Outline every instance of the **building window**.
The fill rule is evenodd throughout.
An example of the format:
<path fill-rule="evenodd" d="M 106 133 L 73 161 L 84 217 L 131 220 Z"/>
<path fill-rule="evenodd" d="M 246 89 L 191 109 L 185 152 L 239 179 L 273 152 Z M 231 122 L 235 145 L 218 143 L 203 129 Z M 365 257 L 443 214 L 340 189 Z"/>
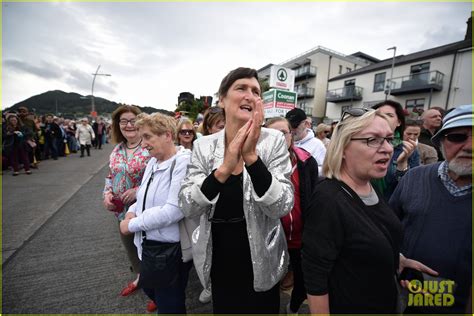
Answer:
<path fill-rule="evenodd" d="M 409 116 L 409 118 L 414 119 L 418 119 L 424 111 L 424 105 L 425 101 L 424 97 L 419 99 L 414 99 L 406 100 L 406 103 L 405 108 L 407 109 Z"/>
<path fill-rule="evenodd" d="M 375 74 L 373 92 L 383 91 L 385 82 L 386 73 L 385 72 L 383 73 Z"/>
<path fill-rule="evenodd" d="M 308 116 L 312 116 L 312 107 L 305 101 L 301 101 L 303 102 L 298 102 L 297 107 L 298 108 L 302 109 L 307 115 Z"/>
<path fill-rule="evenodd" d="M 411 66 L 410 72 L 410 76 L 412 80 L 417 80 L 421 81 L 428 82 L 429 76 L 430 62 L 426 63 Z"/>
<path fill-rule="evenodd" d="M 346 68 L 346 72 L 350 72 L 353 70 L 351 68 L 347 67 Z"/>
<path fill-rule="evenodd" d="M 341 65 L 339 65 L 339 74 L 343 74 L 342 73 L 343 66 Z"/>
<path fill-rule="evenodd" d="M 344 86 L 355 86 L 355 79 L 350 79 L 352 80 L 347 80 L 344 82 Z"/>

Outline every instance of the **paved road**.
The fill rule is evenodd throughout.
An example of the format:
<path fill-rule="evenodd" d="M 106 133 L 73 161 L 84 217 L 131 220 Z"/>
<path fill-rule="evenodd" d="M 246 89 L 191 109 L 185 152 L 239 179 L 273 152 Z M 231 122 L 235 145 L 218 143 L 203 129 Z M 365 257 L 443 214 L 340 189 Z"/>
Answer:
<path fill-rule="evenodd" d="M 27 313 L 62 313 L 133 314 L 144 313 L 147 300 L 144 294 L 139 291 L 135 294 L 125 298 L 119 296 L 120 289 L 133 277 L 129 271 L 129 265 L 119 237 L 117 223 L 115 217 L 101 207 L 101 191 L 107 170 L 106 165 L 112 146 L 107 144 L 103 150 L 92 150 L 92 157 L 79 158 L 77 154 L 56 161 L 48 160 L 41 163 L 39 169 L 29 176 L 22 174 L 17 177 L 12 177 L 10 172 L 5 172 L 3 176 L 2 245 L 3 280 L 2 287 L 2 312 L 6 314 Z M 197 299 L 202 288 L 192 268 L 187 290 L 187 308 L 189 313 L 212 313 L 211 304 L 201 304 Z M 282 312 L 288 300 L 288 294 L 282 293 Z M 307 311 L 307 307 L 303 307 L 301 312 Z"/>

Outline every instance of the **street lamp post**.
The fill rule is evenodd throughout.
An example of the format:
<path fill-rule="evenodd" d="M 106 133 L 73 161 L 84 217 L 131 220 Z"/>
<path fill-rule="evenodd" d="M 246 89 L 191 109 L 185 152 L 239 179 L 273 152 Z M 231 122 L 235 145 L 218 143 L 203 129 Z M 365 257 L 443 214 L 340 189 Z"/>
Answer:
<path fill-rule="evenodd" d="M 111 74 L 98 73 L 101 66 L 102 65 L 99 65 L 96 71 L 93 75 L 93 78 L 91 92 L 91 101 L 92 105 L 91 116 L 95 118 L 97 115 L 96 111 L 95 110 L 95 106 L 94 91 L 94 87 L 96 76 L 111 76 Z"/>
<path fill-rule="evenodd" d="M 393 54 L 391 70 L 391 72 L 388 87 L 388 93 L 386 93 L 386 97 L 385 99 L 386 101 L 388 97 L 391 93 L 392 85 L 393 73 L 395 60 L 396 52 L 396 46 L 386 49 L 388 50 L 392 50 L 394 51 Z"/>

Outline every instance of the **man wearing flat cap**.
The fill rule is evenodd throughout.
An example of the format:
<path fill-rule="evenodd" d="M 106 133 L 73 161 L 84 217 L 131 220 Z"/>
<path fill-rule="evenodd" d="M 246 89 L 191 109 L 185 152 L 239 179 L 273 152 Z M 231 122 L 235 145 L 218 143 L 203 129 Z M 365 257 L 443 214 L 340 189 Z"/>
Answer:
<path fill-rule="evenodd" d="M 427 300 L 423 306 L 408 306 L 405 313 L 472 313 L 467 311 L 472 283 L 472 209 L 472 143 L 473 105 L 466 105 L 456 108 L 447 114 L 440 129 L 432 138 L 432 143 L 439 147 L 446 161 L 434 164 L 413 168 L 402 178 L 391 198 L 389 203 L 401 219 L 404 231 L 404 239 L 402 245 L 402 254 L 415 260 L 422 262 L 439 273 L 436 280 L 438 286 L 443 281 L 454 281 L 454 286 L 446 290 L 454 296 L 454 302 L 441 302 L 441 306 L 431 306 Z M 429 276 L 425 276 L 425 280 L 429 281 Z M 442 290 L 438 287 L 438 293 Z"/>
<path fill-rule="evenodd" d="M 295 108 L 286 113 L 286 118 L 290 124 L 295 146 L 299 147 L 304 149 L 312 155 L 315 159 L 317 161 L 319 174 L 322 175 L 322 166 L 326 153 L 326 148 L 321 140 L 315 137 L 313 131 L 309 128 L 307 128 L 307 122 L 306 124 L 307 117 L 304 111 L 298 108 Z"/>

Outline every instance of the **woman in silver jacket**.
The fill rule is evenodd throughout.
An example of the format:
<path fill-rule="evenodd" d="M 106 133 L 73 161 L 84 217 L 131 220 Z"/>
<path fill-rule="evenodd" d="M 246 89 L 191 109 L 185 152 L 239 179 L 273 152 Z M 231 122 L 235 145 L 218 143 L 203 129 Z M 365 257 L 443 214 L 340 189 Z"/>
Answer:
<path fill-rule="evenodd" d="M 237 68 L 229 73 L 222 81 L 219 90 L 219 104 L 224 108 L 226 119 L 225 129 L 213 135 L 202 137 L 195 141 L 191 161 L 179 195 L 181 209 L 187 217 L 200 216 L 200 225 L 193 235 L 193 257 L 197 272 L 206 289 L 212 282 L 213 313 L 279 313 L 279 281 L 287 270 L 288 256 L 284 233 L 279 219 L 290 211 L 293 205 L 293 189 L 290 179 L 291 165 L 284 137 L 279 131 L 261 128 L 263 120 L 263 106 L 260 97 L 261 92 L 256 70 L 247 68 Z"/>

